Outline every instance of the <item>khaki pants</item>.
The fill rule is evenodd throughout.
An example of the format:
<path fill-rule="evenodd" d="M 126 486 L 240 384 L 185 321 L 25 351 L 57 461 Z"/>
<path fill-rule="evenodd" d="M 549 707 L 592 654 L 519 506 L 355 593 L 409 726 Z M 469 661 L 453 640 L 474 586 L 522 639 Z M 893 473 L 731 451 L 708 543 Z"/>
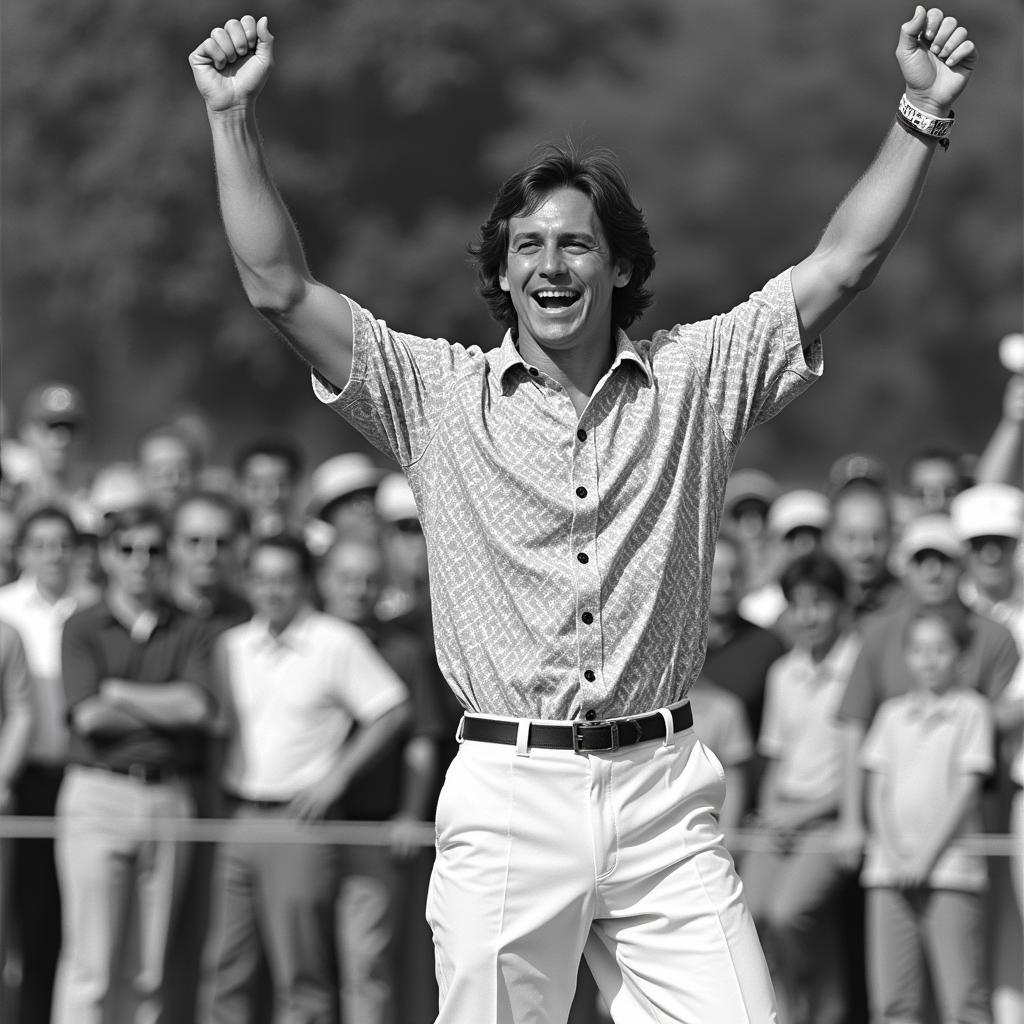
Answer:
<path fill-rule="evenodd" d="M 128 953 L 125 940 L 132 928 L 129 912 L 135 907 L 138 964 L 131 981 L 136 1024 L 159 1024 L 163 1018 L 165 963 L 170 933 L 178 911 L 189 855 L 188 845 L 141 837 L 135 833 L 158 821 L 191 816 L 195 808 L 185 781 L 149 784 L 125 775 L 78 766 L 68 769 L 57 803 L 58 829 L 55 852 L 63 909 L 63 943 L 55 991 L 53 1024 L 98 1024 L 126 1019 L 115 1008 L 123 959 Z"/>

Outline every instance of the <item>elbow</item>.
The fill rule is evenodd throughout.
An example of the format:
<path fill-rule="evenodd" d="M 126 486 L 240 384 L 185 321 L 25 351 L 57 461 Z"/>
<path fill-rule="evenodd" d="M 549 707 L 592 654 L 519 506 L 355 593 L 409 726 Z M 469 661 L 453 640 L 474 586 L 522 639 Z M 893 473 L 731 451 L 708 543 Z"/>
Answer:
<path fill-rule="evenodd" d="M 248 300 L 255 310 L 273 323 L 283 320 L 302 302 L 307 293 L 309 282 L 300 276 L 292 273 L 268 274 L 257 275 L 242 273 L 243 284 Z"/>

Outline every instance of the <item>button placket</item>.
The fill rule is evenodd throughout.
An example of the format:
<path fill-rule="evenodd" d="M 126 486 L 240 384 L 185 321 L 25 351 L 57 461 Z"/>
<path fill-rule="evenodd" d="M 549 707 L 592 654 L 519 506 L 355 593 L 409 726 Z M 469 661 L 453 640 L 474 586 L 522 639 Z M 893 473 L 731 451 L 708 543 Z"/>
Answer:
<path fill-rule="evenodd" d="M 576 441 L 573 447 L 572 485 L 575 497 L 570 551 L 576 562 L 577 617 L 576 628 L 578 661 L 577 666 L 581 702 L 585 705 L 600 703 L 599 675 L 602 663 L 603 640 L 596 616 L 599 605 L 601 584 L 596 550 L 598 519 L 596 486 L 597 476 L 597 450 L 593 430 L 581 421 L 577 426 Z"/>

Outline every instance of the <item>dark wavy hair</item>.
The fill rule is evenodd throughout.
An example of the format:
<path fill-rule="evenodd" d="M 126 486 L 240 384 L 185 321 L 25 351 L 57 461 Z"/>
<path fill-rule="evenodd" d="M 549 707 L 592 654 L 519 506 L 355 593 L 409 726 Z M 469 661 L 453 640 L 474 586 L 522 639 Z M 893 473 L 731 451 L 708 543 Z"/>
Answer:
<path fill-rule="evenodd" d="M 487 222 L 482 225 L 480 243 L 468 245 L 468 253 L 477 267 L 479 292 L 487 304 L 493 319 L 515 332 L 517 318 L 510 296 L 500 288 L 499 277 L 506 269 L 510 218 L 533 213 L 551 192 L 566 187 L 577 189 L 591 200 L 610 247 L 613 260 L 623 259 L 629 262 L 633 271 L 627 284 L 614 290 L 612 302 L 612 320 L 615 327 L 629 327 L 653 301 L 653 293 L 644 287 L 654 268 L 655 254 L 642 211 L 632 198 L 624 174 L 610 151 L 597 149 L 584 153 L 569 144 L 545 146 L 532 163 L 506 180 L 499 188 Z"/>

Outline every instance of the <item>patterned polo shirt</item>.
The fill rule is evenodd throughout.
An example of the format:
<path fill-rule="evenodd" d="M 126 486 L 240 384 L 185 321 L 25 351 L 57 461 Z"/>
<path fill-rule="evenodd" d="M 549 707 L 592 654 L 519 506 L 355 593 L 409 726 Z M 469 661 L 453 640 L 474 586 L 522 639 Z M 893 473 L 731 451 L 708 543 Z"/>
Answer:
<path fill-rule="evenodd" d="M 619 331 L 614 360 L 579 417 L 565 389 L 521 357 L 510 334 L 492 351 L 398 333 L 353 302 L 354 364 L 342 392 L 314 374 L 315 393 L 403 467 L 414 492 L 427 541 L 439 667 L 462 704 L 473 712 L 540 719 L 600 718 L 648 712 L 683 698 L 700 672 L 705 646 L 710 573 L 726 483 L 737 447 L 749 428 L 773 416 L 821 372 L 820 342 L 803 349 L 788 270 L 728 313 L 655 333 L 651 339 L 635 342 Z"/>

